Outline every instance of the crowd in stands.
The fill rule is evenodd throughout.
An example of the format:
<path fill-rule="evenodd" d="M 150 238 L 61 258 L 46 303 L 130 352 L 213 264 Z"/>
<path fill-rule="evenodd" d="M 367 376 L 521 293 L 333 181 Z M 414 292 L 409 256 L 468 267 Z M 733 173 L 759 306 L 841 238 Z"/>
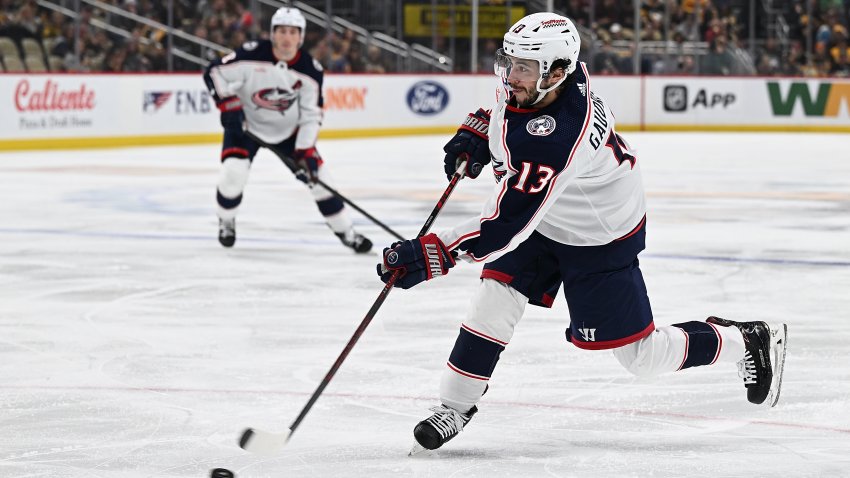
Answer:
<path fill-rule="evenodd" d="M 632 1 L 596 0 L 594 12 L 590 12 L 590 0 L 568 0 L 555 3 L 585 32 L 582 58 L 599 74 L 630 74 L 637 68 L 644 74 L 725 75 L 747 74 L 795 76 L 850 76 L 848 29 L 850 22 L 850 0 L 797 0 L 784 3 L 784 17 L 789 29 L 782 42 L 759 22 L 757 47 L 751 50 L 747 3 L 733 0 L 642 0 L 638 15 L 641 24 L 636 28 Z M 0 71 L 48 71 L 144 72 L 168 70 L 166 30 L 83 4 L 79 23 L 62 13 L 39 5 L 35 0 L 0 0 Z M 173 25 L 185 32 L 232 50 L 246 41 L 268 37 L 267 18 L 257 18 L 246 6 L 247 0 L 174 0 Z M 329 73 L 385 73 L 399 70 L 396 61 L 382 49 L 359 42 L 353 30 L 340 34 L 309 25 L 304 44 Z M 164 25 L 168 22 L 167 2 L 148 0 L 101 0 L 106 4 Z M 223 53 L 218 49 L 174 39 L 175 47 L 206 62 Z M 495 39 L 482 39 L 478 71 L 492 71 L 492 58 L 500 43 Z M 176 56 L 172 66 L 174 70 L 197 71 L 200 65 Z M 654 47 L 641 51 L 640 62 L 635 66 L 634 37 Z M 74 0 L 51 0 L 57 5 L 73 10 Z M 106 24 L 125 31 L 123 35 L 99 27 Z M 669 44 L 664 25 L 669 25 Z"/>
<path fill-rule="evenodd" d="M 750 49 L 749 1 L 726 0 L 642 0 L 638 16 L 640 20 L 639 29 L 635 28 L 635 13 L 631 3 L 612 0 L 596 0 L 592 26 L 587 0 L 568 0 L 565 10 L 576 22 L 594 33 L 600 46 L 593 59 L 597 73 L 633 73 L 632 59 L 634 55 L 632 47 L 618 48 L 614 45 L 631 45 L 637 31 L 641 41 L 648 42 L 665 42 L 665 15 L 669 15 L 669 38 L 674 42 L 672 47 L 660 43 L 664 52 L 651 52 L 644 57 L 639 69 L 644 73 L 725 75 L 754 74 L 766 76 L 848 76 L 848 26 L 850 22 L 850 0 L 797 0 L 772 3 L 788 28 L 783 43 L 764 21 L 767 14 L 761 12 L 757 19 L 755 48 Z M 707 46 L 707 53 L 701 54 L 686 51 L 686 45 Z M 812 46 L 811 61 L 806 54 L 810 42 Z"/>
<path fill-rule="evenodd" d="M 24 39 L 35 39 L 41 46 L 41 53 L 19 50 L 18 55 L 25 58 L 31 55 L 42 59 L 43 67 L 29 66 L 10 58 L 16 56 L 11 50 L 0 53 L 6 71 L 25 71 L 128 72 L 164 71 L 168 69 L 166 31 L 102 9 L 96 9 L 84 4 L 80 15 L 79 44 L 73 42 L 77 33 L 76 21 L 58 11 L 39 6 L 34 0 L 0 0 L 0 38 L 6 37 L 21 46 Z M 173 25 L 187 33 L 229 49 L 235 49 L 247 41 L 268 37 L 267 21 L 259 22 L 245 6 L 247 2 L 235 0 L 174 0 Z M 385 73 L 393 69 L 383 52 L 374 47 L 366 48 L 354 39 L 353 32 L 349 31 L 344 35 L 328 34 L 323 30 L 309 25 L 304 44 L 331 72 Z M 165 2 L 148 0 L 103 0 L 108 4 L 128 12 L 164 25 L 169 21 Z M 175 38 L 175 45 L 187 53 L 207 62 L 223 53 L 210 46 L 201 46 Z M 198 64 L 179 57 L 174 59 L 173 69 L 195 71 L 201 68 Z M 99 28 L 104 23 L 128 32 L 127 37 Z M 74 2 L 67 0 L 53 0 L 56 4 L 72 10 Z"/>

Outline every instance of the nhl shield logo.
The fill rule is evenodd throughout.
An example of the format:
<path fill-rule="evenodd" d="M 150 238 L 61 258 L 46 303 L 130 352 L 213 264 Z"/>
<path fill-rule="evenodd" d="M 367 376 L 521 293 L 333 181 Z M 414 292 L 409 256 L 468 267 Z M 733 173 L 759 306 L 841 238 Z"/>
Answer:
<path fill-rule="evenodd" d="M 529 134 L 537 136 L 546 136 L 550 134 L 555 130 L 556 124 L 555 119 L 548 115 L 544 115 L 529 121 L 526 128 Z"/>

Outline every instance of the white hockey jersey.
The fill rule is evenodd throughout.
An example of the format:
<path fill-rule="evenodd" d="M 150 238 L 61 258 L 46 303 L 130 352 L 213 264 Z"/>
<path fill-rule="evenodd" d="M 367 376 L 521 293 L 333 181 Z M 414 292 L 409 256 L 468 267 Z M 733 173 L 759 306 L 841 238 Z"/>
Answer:
<path fill-rule="evenodd" d="M 276 60 L 270 40 L 249 42 L 230 54 L 211 63 L 204 73 L 205 81 L 217 103 L 234 96 L 239 98 L 244 112 L 248 130 L 269 144 L 277 144 L 297 133 L 295 149 L 306 149 L 314 146 L 318 135 L 323 115 L 323 100 L 322 91 L 323 73 L 321 65 L 305 51 L 300 50 L 294 59 L 288 62 Z"/>
<path fill-rule="evenodd" d="M 593 92 L 585 64 L 581 63 L 569 79 L 567 87 L 552 104 L 540 109 L 524 109 L 511 106 L 502 96 L 493 111 L 488 134 L 493 167 L 498 182 L 493 193 L 484 206 L 480 215 L 437 234 L 449 248 L 465 252 L 461 258 L 478 262 L 490 262 L 514 249 L 535 231 L 559 243 L 577 246 L 603 245 L 628 235 L 644 223 L 646 205 L 640 167 L 634 153 L 615 130 L 614 116 L 601 97 Z"/>

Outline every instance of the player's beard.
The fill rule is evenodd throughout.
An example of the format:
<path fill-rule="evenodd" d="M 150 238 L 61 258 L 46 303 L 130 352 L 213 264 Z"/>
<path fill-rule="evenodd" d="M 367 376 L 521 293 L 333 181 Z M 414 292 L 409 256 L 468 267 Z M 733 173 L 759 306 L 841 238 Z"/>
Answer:
<path fill-rule="evenodd" d="M 529 88 L 521 88 L 527 97 L 521 102 L 514 93 L 514 96 L 516 99 L 518 107 L 523 108 L 528 108 L 532 107 L 539 93 L 535 87 L 531 87 Z"/>

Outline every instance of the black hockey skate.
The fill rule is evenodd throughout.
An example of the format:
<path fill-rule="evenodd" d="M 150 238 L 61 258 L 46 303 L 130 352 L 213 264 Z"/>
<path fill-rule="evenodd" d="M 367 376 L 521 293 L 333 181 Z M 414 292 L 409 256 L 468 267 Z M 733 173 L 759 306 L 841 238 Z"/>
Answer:
<path fill-rule="evenodd" d="M 708 318 L 707 322 L 726 327 L 733 326 L 737 327 L 743 335 L 746 351 L 743 359 L 738 362 L 739 375 L 744 379 L 748 399 L 751 403 L 758 404 L 766 403 L 771 407 L 775 406 L 779 399 L 787 344 L 787 324 L 768 324 L 762 321 L 746 322 L 737 322 L 712 316 Z"/>
<path fill-rule="evenodd" d="M 425 450 L 435 450 L 459 434 L 477 411 L 477 407 L 473 406 L 467 413 L 461 413 L 454 409 L 441 404 L 430 409 L 431 411 L 436 412 L 432 416 L 418 423 L 414 429 L 414 435 L 416 443 L 410 453 L 411 456 Z"/>
<path fill-rule="evenodd" d="M 367 253 L 372 250 L 373 243 L 366 237 L 352 230 L 347 233 L 335 233 L 335 234 L 345 246 L 349 247 L 357 253 Z"/>
<path fill-rule="evenodd" d="M 235 219 L 228 220 L 219 218 L 219 234 L 218 239 L 221 245 L 229 248 L 233 246 L 236 240 L 235 229 Z"/>

